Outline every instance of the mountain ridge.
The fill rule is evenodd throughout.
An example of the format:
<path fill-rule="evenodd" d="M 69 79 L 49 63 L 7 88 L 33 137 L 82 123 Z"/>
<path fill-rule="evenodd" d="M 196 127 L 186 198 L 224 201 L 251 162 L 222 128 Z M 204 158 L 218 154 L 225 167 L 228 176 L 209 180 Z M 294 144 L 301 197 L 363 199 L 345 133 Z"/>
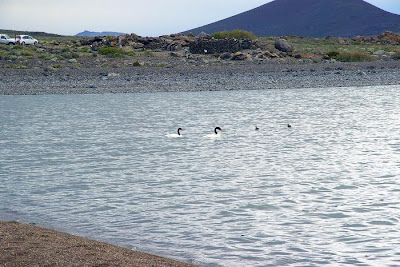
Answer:
<path fill-rule="evenodd" d="M 90 31 L 85 30 L 85 31 L 78 33 L 74 36 L 81 37 L 90 37 L 107 36 L 116 36 L 125 35 L 126 33 L 117 32 L 109 31 L 96 32 Z"/>
<path fill-rule="evenodd" d="M 210 34 L 220 31 L 228 31 L 236 29 L 240 29 L 252 32 L 259 36 L 274 36 L 295 35 L 307 37 L 320 37 L 329 36 L 352 37 L 360 35 L 369 36 L 377 35 L 385 31 L 400 32 L 400 15 L 395 14 L 385 11 L 362 0 L 276 0 L 253 9 L 227 18 L 222 20 L 186 31 L 184 33 L 192 32 L 196 35 L 203 31 Z"/>

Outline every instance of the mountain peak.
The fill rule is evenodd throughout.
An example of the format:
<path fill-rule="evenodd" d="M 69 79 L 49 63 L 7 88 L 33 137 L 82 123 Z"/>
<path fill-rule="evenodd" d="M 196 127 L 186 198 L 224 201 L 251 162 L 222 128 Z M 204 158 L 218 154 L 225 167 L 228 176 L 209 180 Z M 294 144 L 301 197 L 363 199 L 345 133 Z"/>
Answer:
<path fill-rule="evenodd" d="M 295 35 L 307 37 L 319 37 L 330 36 L 353 37 L 358 35 L 373 36 L 387 30 L 395 32 L 400 32 L 400 15 L 393 14 L 382 10 L 362 0 L 276 0 L 259 7 L 214 23 L 186 31 L 197 34 L 203 31 L 209 34 L 220 31 L 228 31 L 236 29 L 240 29 L 252 32 L 259 36 L 274 36 Z"/>

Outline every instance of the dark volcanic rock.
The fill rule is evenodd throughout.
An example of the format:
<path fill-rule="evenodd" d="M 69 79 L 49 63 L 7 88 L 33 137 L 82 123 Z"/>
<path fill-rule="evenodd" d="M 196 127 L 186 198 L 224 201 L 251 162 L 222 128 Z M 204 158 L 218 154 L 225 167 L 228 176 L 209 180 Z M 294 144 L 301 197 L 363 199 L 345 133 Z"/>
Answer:
<path fill-rule="evenodd" d="M 220 56 L 220 59 L 225 60 L 232 58 L 231 57 L 231 53 L 227 52 L 224 52 L 226 53 L 222 53 Z"/>
<path fill-rule="evenodd" d="M 196 38 L 189 46 L 191 53 L 197 54 L 208 53 L 206 54 L 223 53 L 233 53 L 243 49 L 252 49 L 252 41 L 250 40 L 223 39 L 216 39 L 212 38 L 210 39 L 200 38 Z"/>
<path fill-rule="evenodd" d="M 292 46 L 287 40 L 281 39 L 277 39 L 274 44 L 275 48 L 282 52 L 289 53 L 293 51 L 293 47 Z"/>
<path fill-rule="evenodd" d="M 238 52 L 234 53 L 234 54 L 231 59 L 234 60 L 243 60 L 247 59 L 247 55 L 242 52 Z"/>

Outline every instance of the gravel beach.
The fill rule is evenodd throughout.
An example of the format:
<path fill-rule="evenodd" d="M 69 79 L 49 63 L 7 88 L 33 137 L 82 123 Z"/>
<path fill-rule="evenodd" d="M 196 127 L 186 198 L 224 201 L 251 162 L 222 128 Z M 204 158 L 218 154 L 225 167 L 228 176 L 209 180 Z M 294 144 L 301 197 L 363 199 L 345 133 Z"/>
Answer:
<path fill-rule="evenodd" d="M 165 266 L 188 267 L 193 265 L 148 254 L 119 247 L 96 241 L 90 240 L 72 235 L 27 224 L 23 224 L 15 222 L 6 222 L 0 221 L 0 266 L 8 267 L 23 266 Z"/>
<path fill-rule="evenodd" d="M 166 67 L 145 66 L 137 67 L 132 66 L 79 68 L 69 67 L 54 69 L 46 67 L 35 67 L 23 70 L 6 68 L 0 69 L 0 95 L 64 94 L 90 94 L 184 91 L 235 90 L 253 90 L 299 88 L 316 88 L 362 86 L 393 85 L 400 84 L 400 61 L 384 61 L 353 63 L 284 63 L 271 61 L 262 63 L 250 62 L 240 62 L 232 64 L 208 65 L 189 66 L 184 64 L 170 65 Z"/>

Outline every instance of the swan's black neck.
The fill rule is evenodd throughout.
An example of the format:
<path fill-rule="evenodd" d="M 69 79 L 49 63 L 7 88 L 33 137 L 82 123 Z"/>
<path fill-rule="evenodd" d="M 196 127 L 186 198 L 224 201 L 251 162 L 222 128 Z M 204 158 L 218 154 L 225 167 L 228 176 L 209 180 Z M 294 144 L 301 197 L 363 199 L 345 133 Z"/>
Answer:
<path fill-rule="evenodd" d="M 219 129 L 217 126 L 214 130 L 215 134 L 219 134 L 217 132 L 217 129 Z"/>
<path fill-rule="evenodd" d="M 178 135 L 182 135 L 180 133 L 181 129 L 180 127 L 177 132 L 178 132 Z"/>

